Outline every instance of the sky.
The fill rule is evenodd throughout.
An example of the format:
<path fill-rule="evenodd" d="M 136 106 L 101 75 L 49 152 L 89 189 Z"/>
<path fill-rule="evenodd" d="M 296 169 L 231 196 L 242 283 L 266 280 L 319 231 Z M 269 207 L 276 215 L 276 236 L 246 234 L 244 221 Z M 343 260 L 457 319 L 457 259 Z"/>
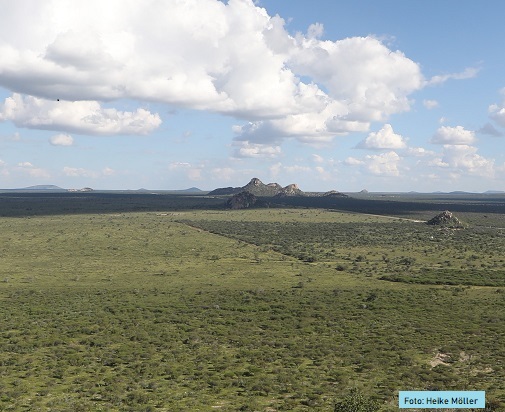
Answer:
<path fill-rule="evenodd" d="M 505 54 L 503 49 L 505 4 L 502 0 L 351 1 L 267 0 L 88 0 L 82 3 L 65 0 L 0 0 L 0 189 L 52 184 L 65 188 L 174 190 L 195 187 L 205 190 L 230 186 L 243 186 L 253 177 L 285 186 L 294 182 L 307 191 L 470 191 L 505 190 Z"/>

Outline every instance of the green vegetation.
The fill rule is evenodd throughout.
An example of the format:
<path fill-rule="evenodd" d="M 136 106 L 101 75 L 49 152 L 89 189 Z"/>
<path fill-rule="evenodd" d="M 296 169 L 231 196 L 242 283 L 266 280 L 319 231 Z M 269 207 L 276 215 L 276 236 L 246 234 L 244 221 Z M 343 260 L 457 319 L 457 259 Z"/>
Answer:
<path fill-rule="evenodd" d="M 312 215 L 312 221 L 298 221 L 280 211 L 271 211 L 279 219 L 275 221 L 219 220 L 212 219 L 194 220 L 181 220 L 181 222 L 215 233 L 260 246 L 265 250 L 270 250 L 294 257 L 302 261 L 330 264 L 339 271 L 398 282 L 427 284 L 505 286 L 505 259 L 499 251 L 505 249 L 505 234 L 503 230 L 490 229 L 458 230 L 428 226 L 421 223 L 404 220 L 394 220 L 378 217 L 321 212 L 317 215 L 306 211 L 297 213 L 301 216 Z M 327 215 L 335 220 L 318 221 L 320 215 Z"/>
<path fill-rule="evenodd" d="M 419 223 L 364 215 L 312 209 L 269 209 L 230 211 L 186 209 L 176 202 L 163 208 L 158 197 L 153 212 L 120 212 L 114 204 L 114 213 L 87 213 L 57 214 L 55 208 L 44 216 L 27 203 L 31 217 L 0 217 L 0 410 L 11 411 L 267 411 L 354 411 L 395 411 L 398 390 L 486 390 L 497 411 L 505 401 L 505 342 L 504 233 L 498 229 L 441 230 Z M 399 276 L 392 282 L 380 279 L 386 276 Z"/>
<path fill-rule="evenodd" d="M 338 402 L 335 407 L 335 412 L 374 412 L 379 410 L 379 405 L 375 402 L 371 400 L 364 397 L 363 395 L 356 391 L 352 391 L 344 400 Z"/>

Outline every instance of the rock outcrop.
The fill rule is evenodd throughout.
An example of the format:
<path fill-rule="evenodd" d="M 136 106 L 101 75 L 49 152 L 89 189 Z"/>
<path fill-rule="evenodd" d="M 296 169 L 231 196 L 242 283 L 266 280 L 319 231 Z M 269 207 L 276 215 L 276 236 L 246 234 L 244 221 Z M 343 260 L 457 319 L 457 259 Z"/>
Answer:
<path fill-rule="evenodd" d="M 277 183 L 272 183 L 264 184 L 259 178 L 253 178 L 248 184 L 242 187 L 232 187 L 216 189 L 208 193 L 211 195 L 234 195 L 245 191 L 259 197 L 289 196 L 305 196 L 304 192 L 300 190 L 296 184 L 291 184 L 283 188 L 282 186 Z"/>
<path fill-rule="evenodd" d="M 446 210 L 431 219 L 426 223 L 429 225 L 440 226 L 450 228 L 464 228 L 465 224 L 460 221 L 456 216 L 454 216 L 452 212 Z"/>
<path fill-rule="evenodd" d="M 248 208 L 256 204 L 257 200 L 256 196 L 246 190 L 235 195 L 228 199 L 226 203 L 226 207 L 230 209 L 236 210 Z"/>
<path fill-rule="evenodd" d="M 343 193 L 333 190 L 326 192 L 321 196 L 326 197 L 338 197 L 340 198 L 345 197 L 349 197 L 349 196 Z"/>

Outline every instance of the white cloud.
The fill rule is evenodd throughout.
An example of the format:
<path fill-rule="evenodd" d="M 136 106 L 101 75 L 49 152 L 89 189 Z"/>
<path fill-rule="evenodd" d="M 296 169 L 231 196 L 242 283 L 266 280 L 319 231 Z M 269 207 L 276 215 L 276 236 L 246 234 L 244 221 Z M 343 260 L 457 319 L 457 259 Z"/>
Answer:
<path fill-rule="evenodd" d="M 309 39 L 318 39 L 322 37 L 324 32 L 324 25 L 320 23 L 316 23 L 310 25 L 307 31 L 307 33 L 306 37 Z"/>
<path fill-rule="evenodd" d="M 448 163 L 444 162 L 442 158 L 440 157 L 436 157 L 434 158 L 428 162 L 428 166 L 433 166 L 437 167 L 446 168 L 450 166 Z"/>
<path fill-rule="evenodd" d="M 494 159 L 487 159 L 481 156 L 476 153 L 478 149 L 475 147 L 467 145 L 444 145 L 444 154 L 442 160 L 445 163 L 450 167 L 462 172 L 468 174 L 486 177 L 492 177 L 494 174 Z"/>
<path fill-rule="evenodd" d="M 364 162 L 363 161 L 353 157 L 349 157 L 344 160 L 344 162 L 345 164 L 351 166 L 356 166 L 364 164 Z"/>
<path fill-rule="evenodd" d="M 475 132 L 464 129 L 462 126 L 451 127 L 445 126 L 441 126 L 429 142 L 436 144 L 461 145 L 466 145 L 471 144 L 475 142 Z"/>
<path fill-rule="evenodd" d="M 241 158 L 273 158 L 277 157 L 281 154 L 281 150 L 280 146 L 275 146 L 264 144 L 255 143 L 251 143 L 248 141 L 237 141 L 233 143 L 236 147 L 234 153 L 234 157 Z"/>
<path fill-rule="evenodd" d="M 71 136 L 67 134 L 60 134 L 52 136 L 49 140 L 50 144 L 56 146 L 72 146 L 74 141 L 72 137 L 73 136 Z"/>
<path fill-rule="evenodd" d="M 395 134 L 391 125 L 386 123 L 381 130 L 375 133 L 375 132 L 370 133 L 366 139 L 357 145 L 358 148 L 375 150 L 390 149 L 401 149 L 406 148 L 406 144 L 404 139 L 401 135 Z"/>
<path fill-rule="evenodd" d="M 500 106 L 496 104 L 492 104 L 494 105 L 490 105 L 488 110 L 490 118 L 493 120 L 502 127 L 505 127 L 505 104 L 504 104 Z"/>
<path fill-rule="evenodd" d="M 17 170 L 23 173 L 25 173 L 34 178 L 50 178 L 51 176 L 50 172 L 45 169 L 34 166 L 32 163 L 28 162 L 21 162 L 17 164 Z"/>
<path fill-rule="evenodd" d="M 376 175 L 393 176 L 398 176 L 399 174 L 398 164 L 400 160 L 400 156 L 394 151 L 391 151 L 386 153 L 382 153 L 378 155 L 369 155 L 365 157 L 365 161 L 367 169 L 372 173 Z"/>
<path fill-rule="evenodd" d="M 316 154 L 312 154 L 312 160 L 317 163 L 324 163 L 325 160 L 324 159 L 322 156 Z"/>
<path fill-rule="evenodd" d="M 423 104 L 426 108 L 430 110 L 435 108 L 439 106 L 439 105 L 438 101 L 434 100 L 425 99 L 424 101 L 423 99 Z"/>
<path fill-rule="evenodd" d="M 443 75 L 437 75 L 432 77 L 427 83 L 430 85 L 435 85 L 443 83 L 450 79 L 455 80 L 462 80 L 476 77 L 480 70 L 480 68 L 469 67 L 463 71 L 458 73 L 454 73 Z"/>
<path fill-rule="evenodd" d="M 409 147 L 405 152 L 406 155 L 409 156 L 417 157 L 434 156 L 435 154 L 436 153 L 425 149 L 421 147 Z"/>
<path fill-rule="evenodd" d="M 126 134 L 146 134 L 157 128 L 162 123 L 158 114 L 153 114 L 143 109 L 138 109 L 134 112 L 121 112 L 114 109 L 102 108 L 98 102 L 92 101 L 78 101 L 74 102 L 64 101 L 51 101 L 30 96 L 23 96 L 19 94 L 15 94 L 7 99 L 0 106 L 0 120 L 11 120 L 19 127 L 24 127 L 36 129 L 59 130 L 70 132 L 103 135 Z"/>
<path fill-rule="evenodd" d="M 2 117 L 23 126 L 90 134 L 146 134 L 159 126 L 160 117 L 143 109 L 127 112 L 102 108 L 95 102 L 127 99 L 168 104 L 232 115 L 254 124 L 254 132 L 248 124 L 241 131 L 245 134 L 240 139 L 255 143 L 273 142 L 290 136 L 308 143 L 328 142 L 337 135 L 355 131 L 367 131 L 371 121 L 385 121 L 391 114 L 410 110 L 409 95 L 426 85 L 419 66 L 399 51 L 391 50 L 375 37 L 357 37 L 334 41 L 322 40 L 323 26 L 317 23 L 310 26 L 306 34 L 289 35 L 282 18 L 269 16 L 265 9 L 255 6 L 252 0 L 231 0 L 226 3 L 217 0 L 181 1 L 167 3 L 154 0 L 107 0 L 91 0 L 69 4 L 66 0 L 35 3 L 29 0 L 18 0 L 3 8 L 0 32 L 0 85 L 16 93 L 35 97 L 20 99 L 15 112 L 3 110 Z M 52 107 L 57 100 L 66 108 Z M 41 101 L 45 102 L 43 111 L 36 108 Z"/>
<path fill-rule="evenodd" d="M 381 121 L 390 114 L 409 110 L 410 106 L 407 96 L 412 92 L 422 87 L 423 78 L 418 65 L 398 51 L 392 51 L 374 37 L 354 37 L 333 42 L 302 38 L 297 39 L 297 48 L 293 50 L 291 65 L 297 74 L 309 76 L 318 84 L 324 85 L 330 97 L 340 102 L 345 102 L 349 112 L 341 116 L 347 120 L 370 121 Z"/>

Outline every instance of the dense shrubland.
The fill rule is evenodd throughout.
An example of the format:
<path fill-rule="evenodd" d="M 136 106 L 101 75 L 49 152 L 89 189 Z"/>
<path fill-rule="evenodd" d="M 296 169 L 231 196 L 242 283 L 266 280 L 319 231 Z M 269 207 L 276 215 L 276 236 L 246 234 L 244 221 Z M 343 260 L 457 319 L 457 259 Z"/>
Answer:
<path fill-rule="evenodd" d="M 501 285 L 503 238 L 501 230 L 443 231 L 418 223 L 323 211 L 278 209 L 233 212 L 169 211 L 162 213 L 79 214 L 0 219 L 0 325 L 0 411 L 141 411 L 274 410 L 285 411 L 340 410 L 353 404 L 388 411 L 397 410 L 397 391 L 401 389 L 487 390 L 487 398 L 498 409 L 505 399 L 505 290 Z M 423 285 L 433 278 L 458 280 L 458 284 Z M 392 282 L 381 280 L 382 276 L 404 276 Z M 473 286 L 497 282 L 493 287 Z"/>

